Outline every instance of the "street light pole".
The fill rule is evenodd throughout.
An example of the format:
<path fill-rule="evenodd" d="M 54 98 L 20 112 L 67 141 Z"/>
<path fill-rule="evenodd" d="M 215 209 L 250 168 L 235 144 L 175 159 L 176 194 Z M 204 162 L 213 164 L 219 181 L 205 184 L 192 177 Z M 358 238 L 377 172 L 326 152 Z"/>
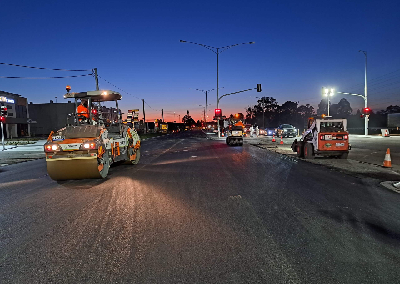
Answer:
<path fill-rule="evenodd" d="M 322 89 L 322 93 L 327 97 L 327 116 L 330 117 L 330 96 L 333 96 L 334 94 L 334 90 L 332 87 L 331 89 L 323 87 Z"/>
<path fill-rule="evenodd" d="M 367 51 L 364 51 L 360 50 L 358 51 L 364 53 L 365 57 L 365 87 L 364 92 L 365 108 L 367 108 Z M 369 135 L 368 134 L 368 116 L 366 115 L 364 119 L 365 119 L 365 136 Z"/>
<path fill-rule="evenodd" d="M 219 90 L 219 48 L 216 48 L 217 52 L 216 51 L 217 57 L 217 108 L 218 110 L 218 106 Z"/>
<path fill-rule="evenodd" d="M 219 85 L 219 54 L 224 51 L 235 46 L 241 45 L 244 44 L 253 44 L 256 42 L 249 42 L 245 43 L 237 44 L 232 45 L 223 47 L 216 47 L 208 46 L 206 45 L 193 42 L 189 42 L 184 40 L 180 40 L 180 42 L 185 43 L 190 43 L 202 46 L 210 50 L 216 54 L 217 56 L 217 110 L 219 107 L 219 93 L 218 89 Z M 218 122 L 218 131 L 219 129 L 219 120 Z M 218 138 L 219 136 L 219 130 L 218 132 Z"/>

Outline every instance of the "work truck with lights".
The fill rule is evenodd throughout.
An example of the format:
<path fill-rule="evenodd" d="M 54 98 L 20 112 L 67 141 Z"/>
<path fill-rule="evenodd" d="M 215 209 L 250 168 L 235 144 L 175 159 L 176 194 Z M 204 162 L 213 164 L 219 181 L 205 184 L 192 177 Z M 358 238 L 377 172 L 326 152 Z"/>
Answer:
<path fill-rule="evenodd" d="M 349 151 L 351 148 L 349 141 L 349 134 L 347 130 L 347 119 L 334 119 L 326 117 L 324 118 L 310 118 L 308 121 L 308 129 L 302 135 L 300 140 L 295 139 L 292 145 L 292 151 L 297 152 L 297 156 L 307 159 L 313 159 L 316 155 L 327 156 L 334 156 L 343 159 L 347 159 Z"/>
<path fill-rule="evenodd" d="M 69 92 L 70 88 L 67 87 L 67 93 L 64 98 L 75 99 L 75 113 L 70 115 L 67 126 L 59 130 L 55 133 L 51 132 L 44 146 L 44 150 L 46 154 L 47 171 L 50 177 L 55 180 L 83 179 L 92 178 L 106 178 L 111 164 L 119 161 L 123 161 L 129 164 L 138 164 L 140 157 L 140 138 L 135 129 L 123 124 L 118 106 L 118 102 L 121 98 L 120 93 L 113 91 L 93 91 L 74 93 Z M 113 115 L 109 115 L 101 112 L 101 103 L 113 101 L 116 103 L 117 116 Z M 85 102 L 86 111 L 77 111 L 79 102 Z"/>

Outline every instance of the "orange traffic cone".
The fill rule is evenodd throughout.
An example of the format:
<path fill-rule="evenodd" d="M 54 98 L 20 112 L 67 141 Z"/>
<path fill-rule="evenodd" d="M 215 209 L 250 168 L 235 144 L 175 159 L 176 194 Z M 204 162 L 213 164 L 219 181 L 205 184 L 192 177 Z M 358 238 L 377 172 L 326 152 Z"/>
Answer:
<path fill-rule="evenodd" d="M 273 135 L 272 142 L 276 142 L 274 133 Z"/>
<path fill-rule="evenodd" d="M 390 149 L 388 148 L 386 153 L 385 156 L 383 163 L 383 167 L 391 168 L 392 166 L 391 164 Z"/>
<path fill-rule="evenodd" d="M 283 137 L 281 135 L 281 139 L 280 143 L 281 145 L 284 144 L 283 141 Z"/>

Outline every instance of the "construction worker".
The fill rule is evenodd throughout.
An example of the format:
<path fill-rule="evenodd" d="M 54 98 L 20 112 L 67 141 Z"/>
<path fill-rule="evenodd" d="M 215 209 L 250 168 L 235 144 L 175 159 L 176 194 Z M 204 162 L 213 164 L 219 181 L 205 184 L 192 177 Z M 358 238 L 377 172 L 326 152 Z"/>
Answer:
<path fill-rule="evenodd" d="M 77 112 L 78 116 L 82 116 L 88 118 L 89 118 L 89 112 L 87 107 L 88 105 L 86 100 L 81 100 L 81 104 L 77 107 Z M 80 122 L 82 119 L 83 118 L 79 118 Z"/>

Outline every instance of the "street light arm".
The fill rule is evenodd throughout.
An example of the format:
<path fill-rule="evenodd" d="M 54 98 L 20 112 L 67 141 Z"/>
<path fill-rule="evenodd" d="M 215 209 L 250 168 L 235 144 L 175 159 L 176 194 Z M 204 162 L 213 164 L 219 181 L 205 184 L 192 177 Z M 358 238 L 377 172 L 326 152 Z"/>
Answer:
<path fill-rule="evenodd" d="M 236 46 L 247 44 L 255 44 L 255 42 L 250 42 L 246 43 L 241 43 L 228 46 L 219 48 L 222 50 L 218 52 L 221 53 L 226 50 Z"/>
<path fill-rule="evenodd" d="M 338 92 L 336 93 L 348 95 L 359 96 L 363 98 L 364 100 L 365 98 L 366 97 L 360 94 L 356 94 L 344 92 Z"/>
<path fill-rule="evenodd" d="M 217 48 L 210 46 L 208 46 L 206 45 L 193 42 L 186 41 L 182 40 L 180 40 L 180 42 L 185 43 L 189 43 L 199 45 L 208 49 L 216 54 L 219 54 L 214 50 L 212 49 L 217 49 Z"/>
<path fill-rule="evenodd" d="M 223 97 L 228 96 L 234 94 L 235 94 L 248 91 L 256 89 L 257 88 L 250 88 L 252 89 L 248 89 L 240 91 L 227 94 L 223 95 L 222 96 L 218 98 L 218 103 Z"/>

